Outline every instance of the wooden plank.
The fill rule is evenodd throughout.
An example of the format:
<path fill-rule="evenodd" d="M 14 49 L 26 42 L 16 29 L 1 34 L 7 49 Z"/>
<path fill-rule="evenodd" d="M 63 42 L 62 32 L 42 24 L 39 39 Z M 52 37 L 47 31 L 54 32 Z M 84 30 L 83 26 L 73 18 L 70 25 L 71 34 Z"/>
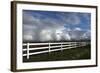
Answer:
<path fill-rule="evenodd" d="M 77 42 L 66 42 L 54 43 L 51 42 L 50 44 L 70 44 L 79 43 Z M 29 43 L 31 45 L 48 45 L 48 43 Z M 24 43 L 23 46 L 26 46 L 28 44 L 26 43 Z"/>
<path fill-rule="evenodd" d="M 48 48 L 50 47 L 49 46 L 46 47 L 41 47 L 33 48 L 29 48 L 29 50 L 33 50 L 40 49 L 44 49 Z M 61 47 L 61 45 L 59 46 L 50 46 L 51 47 L 50 48 L 54 48 Z M 70 47 L 68 46 L 75 46 L 73 45 L 63 45 L 63 47 L 68 47 L 66 46 Z M 23 49 L 23 51 L 26 51 L 28 49 Z"/>

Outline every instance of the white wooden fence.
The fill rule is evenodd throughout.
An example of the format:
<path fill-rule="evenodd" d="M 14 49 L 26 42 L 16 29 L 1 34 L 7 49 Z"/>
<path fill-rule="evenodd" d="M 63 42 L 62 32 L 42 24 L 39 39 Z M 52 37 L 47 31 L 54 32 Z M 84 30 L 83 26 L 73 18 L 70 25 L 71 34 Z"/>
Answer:
<path fill-rule="evenodd" d="M 85 42 L 62 42 L 58 43 L 60 42 L 56 43 L 52 43 L 48 42 L 50 43 L 25 43 L 22 45 L 27 47 L 28 48 L 23 48 L 23 52 L 24 51 L 28 52 L 22 55 L 25 56 L 27 56 L 27 59 L 29 59 L 29 56 L 32 55 L 39 54 L 43 53 L 56 51 L 60 50 L 61 52 L 65 49 L 69 49 L 79 47 L 85 46 L 89 43 Z M 30 53 L 30 51 L 34 50 L 32 51 L 37 50 L 41 50 L 42 49 L 47 49 L 44 51 L 42 51 Z M 35 45 L 39 46 L 40 44 L 41 46 L 42 44 L 42 47 L 31 47 L 30 49 L 30 46 L 35 46 Z M 52 48 L 56 48 L 57 49 L 52 49 Z M 43 46 L 43 45 L 45 45 L 47 46 Z"/>

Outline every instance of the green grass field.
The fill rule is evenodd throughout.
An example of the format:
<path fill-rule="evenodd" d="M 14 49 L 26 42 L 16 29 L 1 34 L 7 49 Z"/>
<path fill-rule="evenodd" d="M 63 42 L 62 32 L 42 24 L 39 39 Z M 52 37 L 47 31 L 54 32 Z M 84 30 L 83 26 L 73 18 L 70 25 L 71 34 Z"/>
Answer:
<path fill-rule="evenodd" d="M 36 55 L 35 55 L 30 56 L 30 57 L 28 60 L 26 56 L 24 57 L 23 58 L 23 62 L 33 62 L 46 61 L 55 61 L 68 60 L 76 60 L 89 59 L 91 58 L 91 49 L 90 45 L 87 45 L 87 46 L 76 48 L 68 49 L 64 50 L 61 52 L 60 50 L 58 51 L 48 53 L 44 53 Z"/>

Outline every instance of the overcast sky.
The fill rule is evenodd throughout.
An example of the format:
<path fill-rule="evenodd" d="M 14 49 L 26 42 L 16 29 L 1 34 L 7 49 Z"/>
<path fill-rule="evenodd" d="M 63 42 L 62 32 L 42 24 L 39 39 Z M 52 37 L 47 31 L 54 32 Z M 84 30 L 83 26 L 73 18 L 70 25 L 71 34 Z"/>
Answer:
<path fill-rule="evenodd" d="M 85 39 L 90 39 L 91 35 L 90 32 L 91 34 L 91 15 L 90 13 L 86 13 L 72 12 L 63 12 L 47 11 L 41 11 L 27 10 L 23 10 L 23 40 L 26 41 L 43 41 L 41 42 L 50 41 L 55 41 L 66 40 L 64 41 L 70 40 L 74 40 L 72 39 L 76 40 Z"/>

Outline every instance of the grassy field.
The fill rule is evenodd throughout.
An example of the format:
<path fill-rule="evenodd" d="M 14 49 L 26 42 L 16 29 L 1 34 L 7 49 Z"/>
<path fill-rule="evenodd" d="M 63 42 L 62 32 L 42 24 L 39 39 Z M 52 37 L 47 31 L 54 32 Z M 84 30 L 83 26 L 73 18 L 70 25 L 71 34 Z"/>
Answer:
<path fill-rule="evenodd" d="M 91 51 L 90 53 L 91 49 L 90 45 L 87 45 L 87 46 L 76 48 L 68 49 L 61 51 L 63 52 L 59 51 L 51 52 L 50 53 L 46 53 L 35 55 L 30 56 L 30 57 L 28 60 L 26 56 L 24 57 L 23 58 L 23 62 L 33 62 L 46 61 L 55 61 L 68 60 L 78 60 L 82 59 L 80 60 L 85 59 L 90 59 L 91 57 Z"/>

